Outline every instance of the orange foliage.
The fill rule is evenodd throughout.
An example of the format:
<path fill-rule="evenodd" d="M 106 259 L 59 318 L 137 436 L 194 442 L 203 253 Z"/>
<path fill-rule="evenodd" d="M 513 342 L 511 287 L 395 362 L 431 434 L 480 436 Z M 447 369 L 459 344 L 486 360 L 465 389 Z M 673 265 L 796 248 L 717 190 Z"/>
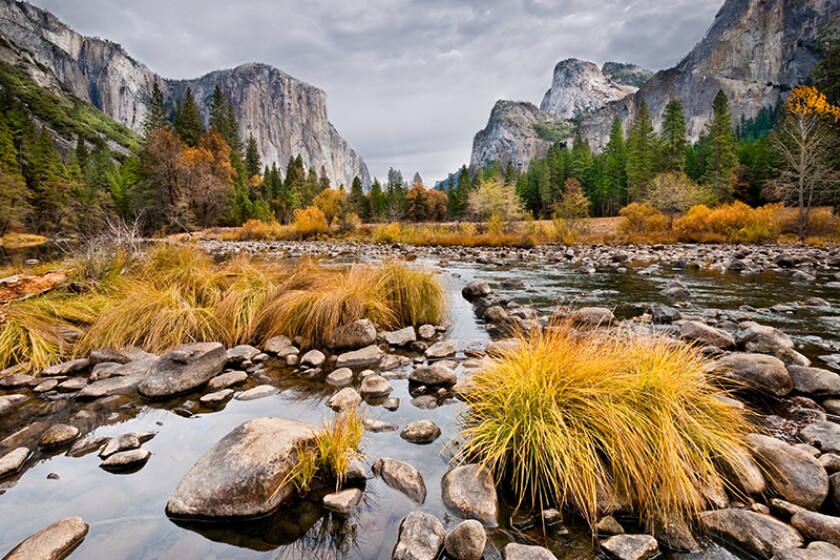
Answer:
<path fill-rule="evenodd" d="M 816 116 L 824 116 L 829 118 L 836 122 L 840 122 L 840 107 L 837 107 L 828 102 L 824 94 L 815 88 L 808 86 L 797 86 L 792 92 L 788 99 L 786 107 L 788 112 L 801 117 Z"/>

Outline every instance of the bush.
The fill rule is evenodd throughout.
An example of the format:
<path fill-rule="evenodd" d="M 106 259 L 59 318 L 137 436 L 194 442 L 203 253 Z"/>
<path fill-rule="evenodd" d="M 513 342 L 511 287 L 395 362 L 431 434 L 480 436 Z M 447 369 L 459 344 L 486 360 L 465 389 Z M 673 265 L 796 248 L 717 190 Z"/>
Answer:
<path fill-rule="evenodd" d="M 807 231 L 810 236 L 829 236 L 836 235 L 840 226 L 840 221 L 834 214 L 830 208 L 815 208 L 811 210 L 808 222 Z M 798 210 L 794 208 L 785 208 L 780 211 L 778 215 L 778 224 L 780 232 L 784 234 L 793 234 L 798 235 Z"/>
<path fill-rule="evenodd" d="M 353 212 L 347 212 L 338 220 L 338 229 L 340 233 L 351 233 L 360 229 L 362 222 L 359 216 Z"/>
<path fill-rule="evenodd" d="M 372 234 L 372 243 L 381 243 L 385 244 L 392 243 L 396 243 L 400 242 L 402 234 L 402 229 L 399 223 L 395 222 L 388 224 L 380 225 L 375 228 Z"/>
<path fill-rule="evenodd" d="M 620 216 L 625 219 L 619 224 L 619 230 L 623 233 L 651 233 L 664 230 L 668 224 L 668 218 L 660 212 L 647 203 L 632 203 L 618 211 Z"/>
<path fill-rule="evenodd" d="M 329 226 L 326 216 L 322 210 L 314 206 L 311 206 L 305 209 L 296 209 L 294 212 L 293 229 L 299 239 L 305 239 L 318 236 L 327 233 Z"/>
<path fill-rule="evenodd" d="M 781 205 L 767 205 L 754 209 L 739 201 L 729 204 L 720 206 L 712 210 L 702 205 L 692 207 L 683 217 L 675 221 L 674 228 L 680 240 L 694 242 L 758 243 L 774 240 L 779 234 L 778 216 L 781 210 Z"/>
<path fill-rule="evenodd" d="M 651 335 L 598 331 L 581 337 L 565 322 L 522 340 L 519 349 L 508 351 L 471 378 L 475 389 L 468 394 L 459 459 L 480 462 L 492 471 L 498 481 L 512 490 L 521 504 L 575 509 L 592 525 L 599 516 L 598 496 L 613 496 L 614 504 L 630 503 L 641 521 L 685 519 L 706 508 L 702 490 L 707 488 L 735 490 L 720 470 L 723 463 L 738 473 L 743 467 L 743 437 L 750 429 L 741 411 L 726 403 L 698 349 Z"/>
<path fill-rule="evenodd" d="M 273 238 L 271 225 L 259 220 L 252 219 L 245 222 L 242 226 L 240 237 L 241 240 L 251 240 L 256 241 L 265 240 L 269 240 Z"/>

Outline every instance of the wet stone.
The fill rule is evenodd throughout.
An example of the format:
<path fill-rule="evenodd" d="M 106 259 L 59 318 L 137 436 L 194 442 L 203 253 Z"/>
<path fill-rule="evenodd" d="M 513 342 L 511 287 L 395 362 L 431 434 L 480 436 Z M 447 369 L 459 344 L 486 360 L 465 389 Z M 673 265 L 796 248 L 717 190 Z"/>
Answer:
<path fill-rule="evenodd" d="M 217 407 L 223 404 L 232 397 L 234 393 L 233 389 L 226 388 L 209 394 L 203 395 L 199 400 L 202 405 L 210 407 Z"/>
<path fill-rule="evenodd" d="M 352 488 L 328 495 L 323 498 L 323 504 L 326 509 L 343 514 L 347 514 L 357 508 L 361 501 L 364 493 L 359 489 Z"/>
<path fill-rule="evenodd" d="M 363 397 L 381 397 L 386 396 L 392 392 L 393 388 L 387 380 L 378 375 L 371 375 L 364 378 L 360 387 L 360 392 Z"/>
<path fill-rule="evenodd" d="M 649 560 L 659 553 L 658 545 L 656 539 L 648 535 L 617 535 L 605 540 L 601 544 L 602 548 L 607 551 L 609 555 L 617 560 Z"/>
<path fill-rule="evenodd" d="M 547 549 L 541 546 L 525 545 L 514 543 L 508 543 L 504 549 L 504 560 L 557 560 L 554 554 Z"/>
<path fill-rule="evenodd" d="M 374 463 L 372 468 L 375 475 L 381 478 L 390 487 L 404 494 L 414 501 L 420 504 L 424 503 L 426 496 L 426 489 L 424 481 L 419 472 L 411 465 L 405 462 L 390 458 L 379 458 Z"/>
<path fill-rule="evenodd" d="M 275 394 L 279 391 L 274 386 L 268 385 L 260 385 L 236 395 L 235 399 L 242 401 L 254 400 L 270 396 Z"/>
<path fill-rule="evenodd" d="M 311 350 L 302 356 L 300 360 L 300 364 L 305 367 L 312 367 L 316 368 L 320 367 L 325 363 L 326 359 L 324 353 L 318 350 Z"/>
<path fill-rule="evenodd" d="M 480 522 L 473 520 L 467 520 L 461 522 L 450 531 L 446 536 L 444 540 L 444 546 L 447 556 L 455 560 L 480 560 L 483 556 L 487 538 L 485 530 Z"/>
<path fill-rule="evenodd" d="M 151 456 L 151 452 L 143 448 L 139 448 L 126 451 L 122 451 L 114 454 L 106 458 L 100 466 L 104 469 L 109 470 L 125 470 L 134 468 L 148 461 Z"/>
<path fill-rule="evenodd" d="M 351 369 L 347 368 L 340 368 L 327 375 L 325 381 L 329 384 L 338 387 L 343 387 L 351 384 L 353 380 L 353 373 Z"/>
<path fill-rule="evenodd" d="M 433 421 L 424 419 L 414 421 L 405 426 L 400 434 L 401 438 L 412 443 L 419 444 L 427 444 L 433 442 L 441 435 L 441 430 Z"/>
<path fill-rule="evenodd" d="M 358 392 L 353 387 L 345 387 L 329 399 L 326 404 L 329 407 L 337 412 L 345 412 L 356 407 L 360 404 L 362 399 Z"/>
<path fill-rule="evenodd" d="M 30 454 L 30 450 L 25 447 L 19 447 L 0 457 L 0 479 L 1 479 L 19 472 L 26 460 Z"/>
<path fill-rule="evenodd" d="M 211 391 L 217 391 L 244 383 L 248 379 L 248 375 L 242 371 L 231 371 L 217 376 L 210 380 L 207 385 L 207 389 Z"/>
<path fill-rule="evenodd" d="M 392 554 L 392 560 L 436 560 L 445 538 L 445 531 L 440 521 L 435 517 L 427 513 L 419 512 L 413 512 L 407 515 L 400 524 L 398 541 Z"/>
<path fill-rule="evenodd" d="M 41 436 L 39 440 L 39 446 L 47 448 L 58 447 L 71 441 L 78 437 L 80 430 L 74 426 L 63 424 L 56 424 L 48 428 Z"/>
<path fill-rule="evenodd" d="M 140 438 L 134 433 L 126 433 L 109 439 L 98 455 L 104 459 L 116 453 L 139 448 L 141 444 Z"/>
<path fill-rule="evenodd" d="M 443 358 L 454 356 L 457 352 L 456 346 L 448 341 L 439 341 L 428 348 L 425 352 L 425 356 L 430 359 Z"/>
<path fill-rule="evenodd" d="M 3 560 L 61 560 L 65 558 L 80 544 L 87 534 L 89 527 L 81 517 L 68 517 L 52 524 L 28 538 L 13 549 L 9 554 L 5 556 Z"/>

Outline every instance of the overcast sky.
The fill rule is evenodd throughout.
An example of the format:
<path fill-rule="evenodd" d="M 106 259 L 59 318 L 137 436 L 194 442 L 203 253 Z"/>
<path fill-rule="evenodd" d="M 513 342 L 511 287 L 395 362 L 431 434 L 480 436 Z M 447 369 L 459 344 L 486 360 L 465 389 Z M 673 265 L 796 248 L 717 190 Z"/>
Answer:
<path fill-rule="evenodd" d="M 723 0 L 344 0 L 238 0 L 30 0 L 34 4 L 47 9 L 81 33 L 103 37 L 123 45 L 128 53 L 166 78 L 188 78 L 251 61 L 268 63 L 327 92 L 330 121 L 365 159 L 373 176 L 384 177 L 391 165 L 410 178 L 418 170 L 428 185 L 468 161 L 473 135 L 485 125 L 494 101 L 501 98 L 539 103 L 550 84 L 554 63 L 573 56 L 600 64 L 609 60 L 637 63 L 655 70 L 674 65 L 702 38 Z"/>

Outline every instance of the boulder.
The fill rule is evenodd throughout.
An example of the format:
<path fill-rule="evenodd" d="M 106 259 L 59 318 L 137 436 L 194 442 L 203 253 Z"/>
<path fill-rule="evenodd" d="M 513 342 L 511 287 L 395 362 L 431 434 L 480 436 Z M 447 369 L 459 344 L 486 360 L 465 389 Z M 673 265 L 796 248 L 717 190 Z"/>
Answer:
<path fill-rule="evenodd" d="M 336 368 L 350 368 L 373 367 L 377 366 L 385 353 L 377 346 L 373 344 L 362 349 L 344 353 L 339 356 L 336 363 Z"/>
<path fill-rule="evenodd" d="M 481 279 L 475 279 L 467 284 L 462 290 L 462 296 L 466 299 L 472 301 L 491 294 L 492 290 L 487 282 Z"/>
<path fill-rule="evenodd" d="M 143 448 L 139 448 L 126 451 L 122 451 L 109 456 L 102 462 L 101 466 L 103 469 L 117 471 L 131 469 L 143 464 L 151 457 L 151 452 Z"/>
<path fill-rule="evenodd" d="M 795 528 L 805 537 L 810 540 L 827 542 L 835 546 L 840 546 L 840 518 L 809 511 L 800 511 L 793 515 L 791 519 L 791 525 Z"/>
<path fill-rule="evenodd" d="M 797 548 L 803 545 L 803 538 L 795 529 L 769 516 L 744 509 L 730 508 L 704 512 L 699 515 L 699 522 L 702 527 L 721 538 L 735 544 L 750 553 L 764 560 L 771 560 L 776 553 L 792 548 Z"/>
<path fill-rule="evenodd" d="M 330 347 L 337 349 L 356 349 L 365 347 L 375 343 L 377 336 L 376 326 L 368 319 L 361 319 L 340 327 L 335 330 L 330 340 Z"/>
<path fill-rule="evenodd" d="M 740 449 L 732 449 L 731 452 L 735 455 L 734 460 L 737 465 L 731 465 L 725 462 L 722 466 L 729 478 L 737 488 L 748 495 L 755 495 L 764 493 L 766 486 L 766 481 L 762 469 L 751 455 Z"/>
<path fill-rule="evenodd" d="M 398 541 L 392 554 L 392 560 L 436 560 L 445 538 L 445 531 L 440 521 L 435 517 L 427 513 L 419 512 L 412 512 L 405 517 L 400 524 Z"/>
<path fill-rule="evenodd" d="M 733 380 L 736 386 L 742 386 L 752 389 L 765 392 L 778 397 L 787 395 L 793 389 L 793 383 L 789 374 L 782 361 L 775 357 L 762 354 L 746 353 L 733 353 L 722 357 L 716 361 L 715 368 L 723 377 Z"/>
<path fill-rule="evenodd" d="M 514 543 L 508 543 L 503 550 L 503 556 L 504 560 L 557 560 L 556 556 L 547 549 L 541 546 L 525 545 Z"/>
<path fill-rule="evenodd" d="M 353 387 L 345 387 L 328 399 L 327 406 L 337 412 L 345 412 L 358 406 L 362 399 L 358 392 Z"/>
<path fill-rule="evenodd" d="M 799 435 L 806 443 L 815 447 L 823 453 L 840 453 L 840 425 L 826 421 L 819 421 L 807 425 L 800 430 Z"/>
<path fill-rule="evenodd" d="M 735 340 L 733 336 L 727 332 L 707 325 L 699 321 L 691 320 L 682 320 L 679 325 L 679 334 L 681 338 L 694 342 L 723 349 L 731 348 L 735 346 Z"/>
<path fill-rule="evenodd" d="M 83 540 L 88 533 L 89 527 L 81 517 L 75 516 L 62 519 L 52 524 L 26 539 L 5 556 L 3 560 L 61 560 L 67 557 Z"/>
<path fill-rule="evenodd" d="M 393 388 L 389 382 L 386 379 L 379 375 L 369 375 L 363 379 L 359 391 L 363 397 L 381 397 L 386 396 L 392 392 Z"/>
<path fill-rule="evenodd" d="M 427 444 L 436 440 L 442 434 L 440 429 L 432 420 L 423 419 L 414 421 L 405 426 L 400 434 L 401 438 L 412 443 L 421 444 Z"/>
<path fill-rule="evenodd" d="M 786 349 L 790 350 L 794 349 L 794 343 L 790 337 L 774 327 L 763 325 L 753 322 L 747 322 L 741 326 L 747 327 L 737 335 L 737 344 L 748 352 L 759 353 L 776 354 L 778 351 Z"/>
<path fill-rule="evenodd" d="M 478 464 L 467 464 L 453 468 L 443 477 L 441 485 L 444 504 L 456 512 L 459 517 L 478 520 L 488 527 L 497 527 L 498 499 L 494 480 L 491 472 Z"/>
<path fill-rule="evenodd" d="M 18 473 L 31 453 L 30 450 L 25 447 L 19 447 L 0 457 L 0 479 Z"/>
<path fill-rule="evenodd" d="M 254 517 L 271 513 L 294 492 L 287 478 L 297 462 L 298 449 L 315 444 L 315 429 L 306 423 L 278 418 L 257 418 L 244 423 L 226 435 L 196 462 L 179 483 L 166 505 L 166 512 L 169 516 L 184 518 L 219 518 Z"/>
<path fill-rule="evenodd" d="M 653 322 L 659 324 L 669 324 L 679 320 L 681 318 L 681 314 L 678 310 L 660 303 L 655 303 L 650 306 L 649 311 L 651 315 Z"/>
<path fill-rule="evenodd" d="M 67 376 L 81 371 L 91 366 L 91 360 L 87 358 L 80 358 L 67 361 L 47 367 L 42 373 L 43 376 Z"/>
<path fill-rule="evenodd" d="M 316 349 L 314 349 L 305 353 L 300 359 L 300 365 L 306 367 L 310 367 L 317 368 L 322 366 L 326 362 L 326 357 L 323 352 Z"/>
<path fill-rule="evenodd" d="M 412 466 L 405 462 L 390 458 L 379 458 L 373 463 L 372 470 L 376 476 L 382 478 L 385 483 L 390 487 L 404 494 L 414 501 L 420 504 L 424 503 L 426 496 L 426 489 L 424 481 L 419 472 Z"/>
<path fill-rule="evenodd" d="M 218 391 L 229 388 L 233 386 L 241 384 L 247 381 L 248 375 L 243 371 L 233 371 L 221 374 L 211 379 L 207 385 L 207 389 L 211 391 Z"/>
<path fill-rule="evenodd" d="M 100 451 L 99 456 L 103 458 L 106 458 L 116 453 L 139 448 L 141 445 L 140 437 L 135 433 L 126 433 L 115 437 L 110 438 Z"/>
<path fill-rule="evenodd" d="M 422 385 L 435 386 L 453 386 L 457 381 L 457 376 L 454 371 L 442 364 L 437 363 L 427 366 L 421 366 L 413 370 L 409 376 L 409 381 Z"/>
<path fill-rule="evenodd" d="M 485 530 L 481 523 L 475 520 L 467 520 L 461 522 L 450 531 L 446 536 L 444 540 L 444 548 L 448 557 L 450 557 L 454 560 L 480 560 L 483 556 L 487 538 Z"/>
<path fill-rule="evenodd" d="M 233 396 L 235 390 L 227 388 L 203 395 L 198 401 L 203 405 L 209 407 L 219 407 Z"/>
<path fill-rule="evenodd" d="M 427 349 L 425 353 L 426 358 L 435 359 L 445 358 L 453 356 L 457 353 L 456 347 L 450 341 L 438 341 Z"/>
<path fill-rule="evenodd" d="M 794 548 L 785 550 L 777 554 L 772 560 L 837 560 L 840 556 L 840 548 L 829 543 L 816 541 L 809 544 L 807 548 Z"/>
<path fill-rule="evenodd" d="M 647 535 L 617 535 L 607 539 L 600 543 L 602 548 L 612 557 L 618 560 L 648 560 L 659 554 L 659 550 L 657 542 L 654 537 Z"/>
<path fill-rule="evenodd" d="M 357 488 L 352 488 L 324 496 L 323 501 L 324 507 L 329 510 L 346 515 L 358 507 L 363 497 L 363 491 Z"/>
<path fill-rule="evenodd" d="M 344 367 L 335 370 L 325 377 L 325 381 L 329 384 L 338 387 L 343 387 L 351 384 L 353 380 L 353 372 L 351 369 Z"/>
<path fill-rule="evenodd" d="M 613 312 L 609 309 L 601 307 L 584 307 L 575 311 L 570 315 L 570 319 L 574 325 L 579 326 L 588 327 L 607 326 L 615 320 Z"/>
<path fill-rule="evenodd" d="M 433 325 L 425 324 L 418 327 L 418 334 L 422 340 L 429 340 L 435 337 L 437 331 Z"/>
<path fill-rule="evenodd" d="M 138 386 L 138 392 L 143 396 L 150 399 L 165 399 L 175 395 L 189 392 L 203 385 L 218 374 L 222 369 L 227 361 L 227 356 L 223 345 L 219 343 L 196 343 L 183 345 L 157 359 Z"/>
<path fill-rule="evenodd" d="M 49 427 L 43 432 L 39 440 L 39 447 L 52 448 L 64 445 L 77 438 L 80 432 L 79 428 L 65 424 L 57 424 Z"/>
<path fill-rule="evenodd" d="M 294 353 L 298 353 L 298 349 L 294 347 L 292 340 L 288 337 L 284 335 L 279 335 L 269 339 L 263 346 L 263 350 L 267 353 L 284 357 L 289 354 L 291 349 L 294 349 Z"/>
<path fill-rule="evenodd" d="M 775 493 L 788 502 L 813 510 L 819 509 L 828 494 L 829 482 L 827 473 L 818 460 L 806 452 L 773 437 L 757 434 L 751 434 L 746 437 L 746 442 L 768 476 L 771 487 Z"/>
<path fill-rule="evenodd" d="M 116 376 L 96 381 L 82 388 L 75 397 L 80 400 L 91 400 L 107 396 L 123 394 L 135 390 L 143 379 L 143 375 L 132 375 L 128 376 Z"/>
<path fill-rule="evenodd" d="M 810 396 L 835 396 L 840 395 L 840 375 L 831 371 L 819 368 L 792 365 L 788 365 L 787 369 L 793 383 L 794 390 L 800 393 Z"/>
<path fill-rule="evenodd" d="M 246 361 L 250 361 L 261 352 L 260 350 L 250 345 L 239 345 L 226 351 L 227 362 L 234 364 L 240 364 Z"/>
<path fill-rule="evenodd" d="M 384 337 L 386 341 L 390 346 L 399 347 L 406 346 L 411 343 L 416 341 L 417 339 L 414 329 L 411 325 L 405 328 L 395 331 L 385 333 Z"/>
<path fill-rule="evenodd" d="M 271 396 L 277 393 L 278 389 L 272 385 L 265 384 L 259 385 L 235 395 L 236 400 L 245 401 L 254 400 Z"/>

